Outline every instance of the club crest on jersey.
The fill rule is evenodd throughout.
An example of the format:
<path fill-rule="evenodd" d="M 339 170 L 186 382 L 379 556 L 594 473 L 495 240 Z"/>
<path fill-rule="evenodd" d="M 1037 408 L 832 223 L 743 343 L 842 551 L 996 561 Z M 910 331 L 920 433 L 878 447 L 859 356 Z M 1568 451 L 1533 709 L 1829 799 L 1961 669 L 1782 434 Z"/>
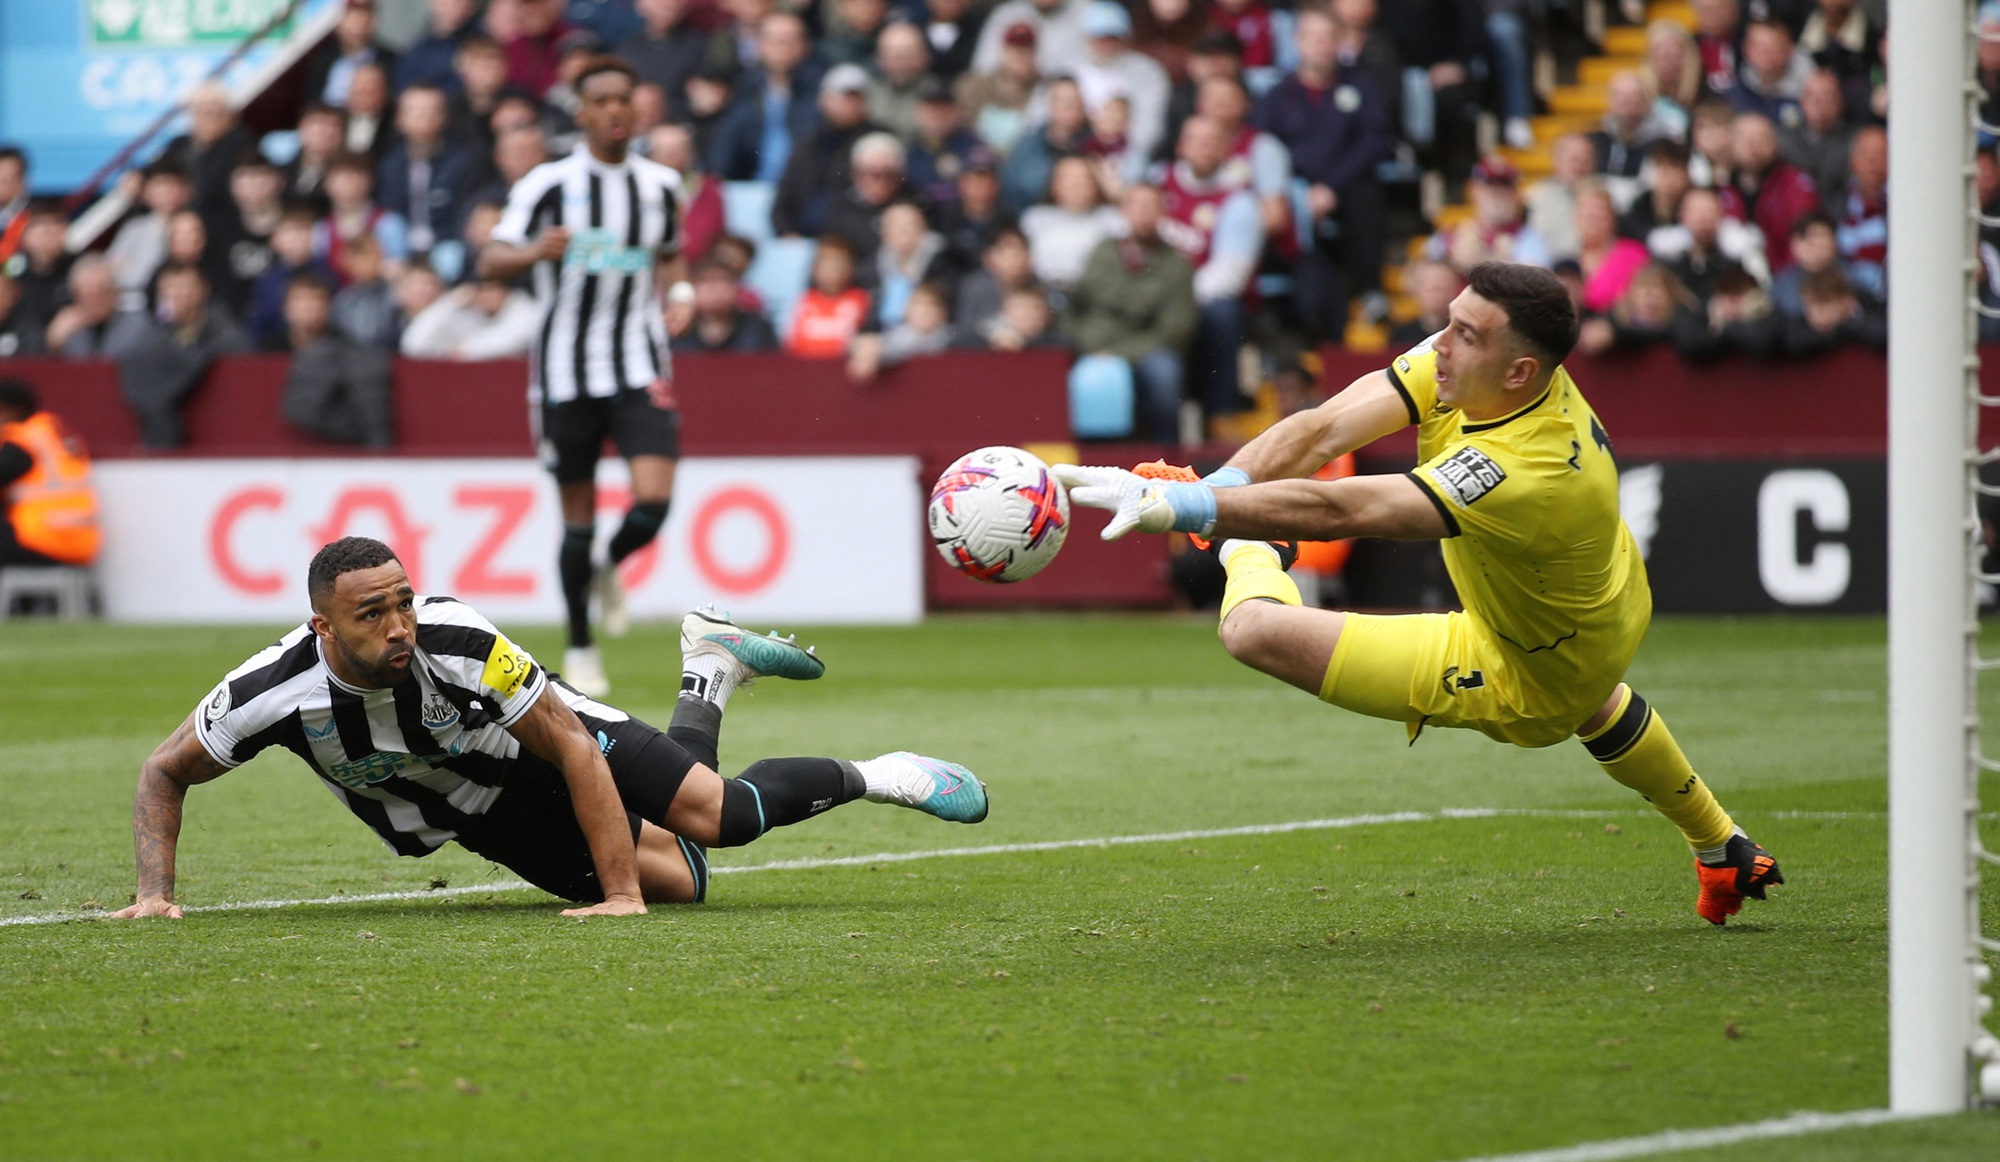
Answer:
<path fill-rule="evenodd" d="M 439 693 L 432 693 L 426 699 L 421 710 L 421 719 L 425 727 L 434 730 L 443 729 L 458 721 L 459 714 L 455 706 Z"/>
<path fill-rule="evenodd" d="M 1428 475 L 1460 508 L 1468 507 L 1506 480 L 1506 472 L 1485 453 L 1474 447 L 1466 446 L 1428 470 Z"/>
<path fill-rule="evenodd" d="M 231 700 L 227 681 L 219 684 L 205 705 L 205 716 L 208 722 L 217 722 L 229 712 Z"/>

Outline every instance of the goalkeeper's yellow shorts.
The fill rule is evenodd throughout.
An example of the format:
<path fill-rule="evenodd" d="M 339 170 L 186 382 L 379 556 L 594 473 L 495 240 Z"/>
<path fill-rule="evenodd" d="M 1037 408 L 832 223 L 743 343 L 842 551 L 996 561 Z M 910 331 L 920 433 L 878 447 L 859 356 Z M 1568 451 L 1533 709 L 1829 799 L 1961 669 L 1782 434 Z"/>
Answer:
<path fill-rule="evenodd" d="M 1462 612 L 1389 616 L 1348 613 L 1319 691 L 1321 700 L 1358 713 L 1405 723 L 1412 742 L 1426 725 L 1474 729 L 1500 741 L 1531 748 L 1551 746 L 1568 738 L 1605 703 L 1621 679 L 1630 656 L 1622 657 L 1581 681 L 1566 681 L 1564 693 L 1553 695 L 1519 678 L 1522 653 L 1494 637 Z"/>

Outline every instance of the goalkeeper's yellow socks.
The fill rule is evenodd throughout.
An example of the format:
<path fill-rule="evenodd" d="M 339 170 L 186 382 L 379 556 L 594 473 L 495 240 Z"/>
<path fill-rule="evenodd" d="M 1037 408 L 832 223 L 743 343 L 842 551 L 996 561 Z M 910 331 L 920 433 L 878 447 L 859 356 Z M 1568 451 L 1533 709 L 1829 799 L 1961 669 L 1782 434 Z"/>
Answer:
<path fill-rule="evenodd" d="M 1303 601 L 1297 586 L 1285 572 L 1277 549 L 1265 541 L 1228 540 L 1219 545 L 1216 553 L 1228 575 L 1218 624 L 1227 619 L 1231 612 L 1245 601 L 1262 599 L 1293 606 L 1303 606 Z"/>
<path fill-rule="evenodd" d="M 1628 687 L 1621 687 L 1621 705 L 1603 727 L 1579 738 L 1611 778 L 1641 794 L 1678 827 L 1699 860 L 1712 863 L 1723 859 L 1730 837 L 1740 832 L 1692 767 L 1665 724 L 1642 697 Z"/>

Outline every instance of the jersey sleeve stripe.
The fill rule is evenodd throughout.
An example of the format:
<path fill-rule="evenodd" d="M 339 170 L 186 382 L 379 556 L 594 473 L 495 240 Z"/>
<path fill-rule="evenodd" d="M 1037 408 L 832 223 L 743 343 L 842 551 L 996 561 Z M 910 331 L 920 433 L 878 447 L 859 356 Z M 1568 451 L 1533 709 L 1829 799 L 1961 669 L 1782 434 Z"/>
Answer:
<path fill-rule="evenodd" d="M 238 675 L 228 683 L 232 707 L 243 707 L 265 693 L 282 685 L 315 667 L 319 661 L 315 638 L 308 634 L 287 648 L 264 666 Z"/>
<path fill-rule="evenodd" d="M 546 691 L 548 679 L 544 670 L 538 665 L 534 665 L 531 672 L 523 684 L 523 693 L 513 711 L 503 717 L 496 715 L 494 720 L 496 724 L 504 728 L 512 726 L 528 713 L 539 701 Z"/>
<path fill-rule="evenodd" d="M 1437 510 L 1445 525 L 1449 537 L 1461 536 L 1461 529 L 1454 515 L 1433 488 L 1415 471 L 1405 473 L 1426 496 Z"/>
<path fill-rule="evenodd" d="M 1399 374 L 1393 365 L 1384 368 L 1390 382 L 1405 404 L 1408 412 L 1411 425 L 1419 424 L 1421 419 L 1417 405 L 1411 393 L 1403 383 Z"/>
<path fill-rule="evenodd" d="M 492 650 L 496 639 L 493 633 L 477 627 L 445 623 L 420 623 L 417 632 L 417 643 L 420 649 L 433 656 L 473 658 L 482 662 Z"/>

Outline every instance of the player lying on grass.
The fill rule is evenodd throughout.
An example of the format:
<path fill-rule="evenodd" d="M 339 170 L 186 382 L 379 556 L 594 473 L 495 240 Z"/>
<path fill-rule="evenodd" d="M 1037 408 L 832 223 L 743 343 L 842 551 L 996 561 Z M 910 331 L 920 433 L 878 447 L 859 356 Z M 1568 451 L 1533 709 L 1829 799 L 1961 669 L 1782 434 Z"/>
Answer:
<path fill-rule="evenodd" d="M 231 672 L 142 765 L 133 812 L 138 878 L 136 902 L 114 916 L 182 915 L 173 898 L 176 847 L 187 788 L 219 777 L 271 745 L 283 746 L 306 762 L 336 797 L 400 855 L 424 856 L 452 840 L 559 897 L 587 904 L 562 915 L 643 914 L 647 903 L 701 901 L 709 884 L 705 848 L 738 846 L 857 798 L 906 806 L 952 821 L 977 823 L 988 813 L 985 787 L 962 766 L 903 752 L 855 762 L 824 758 L 763 759 L 729 780 L 716 773 L 720 720 L 732 691 L 757 677 L 819 678 L 824 664 L 792 640 L 750 635 L 710 609 L 682 620 L 682 690 L 666 733 L 569 688 L 470 608 L 446 596 L 418 597 L 391 548 L 378 541 L 353 536 L 322 547 L 307 572 L 312 618 Z"/>
<path fill-rule="evenodd" d="M 1639 792 L 1681 830 L 1697 858 L 1699 915 L 1718 925 L 1783 879 L 1775 860 L 1737 827 L 1693 769 L 1658 714 L 1622 681 L 1649 623 L 1652 601 L 1643 561 L 1621 518 L 1612 442 L 1561 364 L 1576 343 L 1578 320 L 1561 281 L 1544 269 L 1488 263 L 1474 269 L 1443 331 L 1313 410 L 1287 418 L 1248 444 L 1224 467 L 1201 482 L 1164 482 L 1115 468 L 1056 466 L 1074 502 L 1115 512 L 1103 536 L 1176 530 L 1214 538 L 1228 577 L 1218 630 L 1225 647 L 1240 661 L 1352 711 L 1405 722 L 1412 743 L 1426 724 L 1470 728 L 1523 747 L 1546 747 L 1575 735 L 1614 780 Z M 1439 540 L 1465 612 L 1384 617 L 1306 608 L 1285 571 L 1286 540 L 1329 540 L 1359 536 Z M 1419 466 L 1410 473 L 1319 481 L 1303 479 L 1331 460 L 1409 425 L 1419 425 Z"/>

